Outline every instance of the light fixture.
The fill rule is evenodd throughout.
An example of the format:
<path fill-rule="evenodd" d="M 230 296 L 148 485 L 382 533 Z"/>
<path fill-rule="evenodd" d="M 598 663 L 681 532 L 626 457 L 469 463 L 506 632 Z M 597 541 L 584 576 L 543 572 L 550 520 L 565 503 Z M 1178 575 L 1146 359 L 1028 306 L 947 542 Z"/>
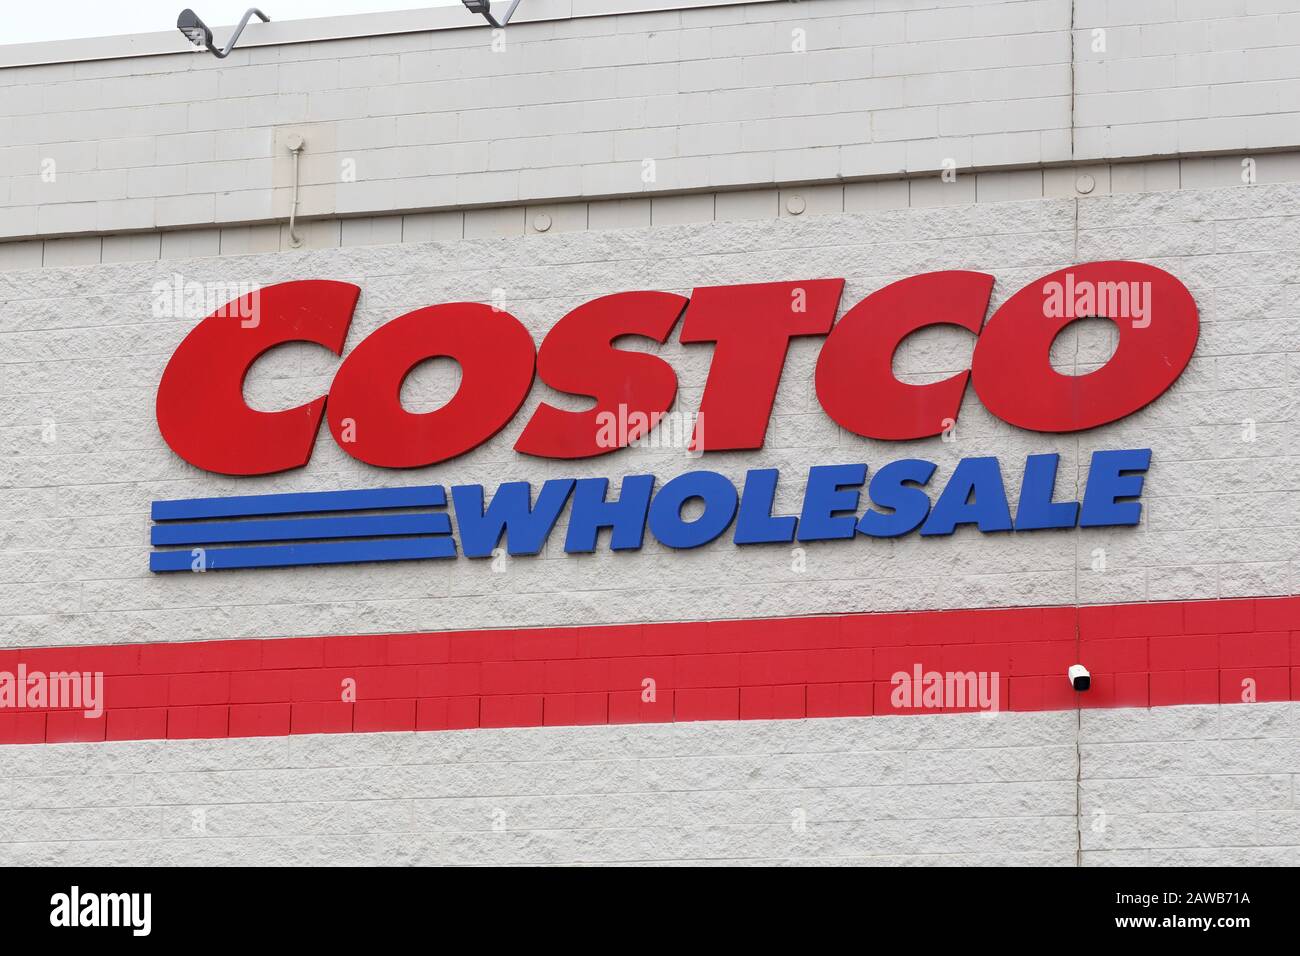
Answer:
<path fill-rule="evenodd" d="M 270 22 L 270 18 L 256 8 L 251 8 L 246 12 L 231 36 L 225 48 L 219 50 L 213 43 L 212 31 L 192 9 L 186 8 L 180 14 L 177 21 L 177 27 L 190 43 L 199 48 L 205 48 L 218 58 L 225 58 L 231 52 L 248 22 L 254 14 L 264 22 Z"/>
<path fill-rule="evenodd" d="M 461 0 L 469 12 L 483 16 L 492 27 L 501 28 L 507 25 L 520 4 L 521 0 L 513 0 L 504 16 L 498 21 L 491 12 L 491 0 Z"/>

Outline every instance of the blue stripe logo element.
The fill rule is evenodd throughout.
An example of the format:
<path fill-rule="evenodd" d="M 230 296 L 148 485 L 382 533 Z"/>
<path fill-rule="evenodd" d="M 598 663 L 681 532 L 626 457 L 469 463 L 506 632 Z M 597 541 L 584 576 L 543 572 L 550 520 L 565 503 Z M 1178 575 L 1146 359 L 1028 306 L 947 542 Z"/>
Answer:
<path fill-rule="evenodd" d="M 193 571 L 446 558 L 457 556 L 448 514 L 433 509 L 445 507 L 447 500 L 443 486 L 433 486 L 155 501 L 152 506 L 151 544 L 165 549 L 150 554 L 151 572 Z"/>

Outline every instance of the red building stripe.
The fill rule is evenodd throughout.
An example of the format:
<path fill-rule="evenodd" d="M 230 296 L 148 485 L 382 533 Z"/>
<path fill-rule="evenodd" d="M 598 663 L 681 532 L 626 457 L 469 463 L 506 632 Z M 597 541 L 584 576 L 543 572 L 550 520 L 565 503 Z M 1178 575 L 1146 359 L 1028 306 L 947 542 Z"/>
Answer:
<path fill-rule="evenodd" d="M 232 737 L 712 720 L 791 719 L 979 710 L 996 698 L 996 709 L 1022 711 L 1300 700 L 1300 596 L 1097 606 L 908 612 L 732 621 L 20 649 L 0 650 L 0 743 Z M 13 695 L 21 667 L 28 673 L 103 674 L 102 714 L 87 716 L 80 707 L 16 706 Z M 956 697 L 966 679 L 945 682 L 949 692 L 929 699 L 921 692 L 932 674 L 982 677 L 984 700 Z M 1092 689 L 1076 694 L 1065 671 L 1080 662 L 1092 672 Z M 918 674 L 923 678 L 917 696 L 905 701 L 897 676 Z"/>

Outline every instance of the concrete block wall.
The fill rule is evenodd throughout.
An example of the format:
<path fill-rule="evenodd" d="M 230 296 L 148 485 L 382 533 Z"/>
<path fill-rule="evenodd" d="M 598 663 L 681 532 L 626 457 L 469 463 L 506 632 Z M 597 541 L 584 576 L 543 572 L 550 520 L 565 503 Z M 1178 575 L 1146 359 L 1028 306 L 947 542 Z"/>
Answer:
<path fill-rule="evenodd" d="M 877 181 L 662 195 L 624 199 L 510 205 L 478 209 L 350 218 L 321 218 L 301 224 L 303 250 L 468 238 L 475 239 L 722 221 L 809 217 L 831 214 L 1048 198 L 1094 199 L 1114 193 L 1145 193 L 1237 185 L 1300 182 L 1300 151 L 1275 151 L 1244 158 L 1192 156 L 1176 159 L 1082 164 L 1026 170 L 959 173 L 951 182 L 934 173 Z M 204 228 L 0 242 L 0 270 L 236 255 L 296 250 L 285 223 L 249 226 L 229 225 Z"/>
<path fill-rule="evenodd" d="M 829 0 L 708 5 L 686 0 L 654 10 L 624 2 L 601 17 L 567 12 L 510 27 L 498 52 L 490 29 L 442 29 L 259 46 L 255 34 L 227 60 L 183 53 L 0 67 L 0 239 L 271 222 L 288 218 L 291 170 L 286 136 L 303 134 L 301 216 L 350 216 L 882 177 L 956 167 L 980 169 L 1297 146 L 1300 15 L 1282 3 L 1068 0 Z M 174 33 L 166 49 L 184 49 Z"/>
<path fill-rule="evenodd" d="M 767 863 L 980 864 L 1073 865 L 1077 849 L 1073 713 L 881 719 L 681 724 L 208 741 L 178 741 L 4 748 L 11 771 L 4 811 L 0 811 L 0 861 L 10 864 L 128 861 L 194 865 L 253 864 Z"/>
<path fill-rule="evenodd" d="M 958 205 L 147 262 L 9 271 L 0 275 L 1 413 L 12 454 L 2 473 L 3 648 L 755 617 L 897 609 L 1080 604 L 1296 593 L 1295 406 L 1300 369 L 1292 234 L 1300 185 L 1256 185 Z M 1296 704 L 1261 703 L 1093 712 L 1018 713 L 340 735 L 260 739 L 7 746 L 3 853 L 13 862 L 640 862 L 795 860 L 883 863 L 1296 862 Z M 870 443 L 834 428 L 810 390 L 816 342 L 792 347 L 764 450 L 692 460 L 679 449 L 629 449 L 581 464 L 521 460 L 510 447 L 534 404 L 565 401 L 538 382 L 519 419 L 485 447 L 437 468 L 396 476 L 360 466 L 323 438 L 306 470 L 248 481 L 204 475 L 172 456 L 156 433 L 151 399 L 164 363 L 195 317 L 154 314 L 155 282 L 269 282 L 311 276 L 355 280 L 363 291 L 349 346 L 386 319 L 429 303 L 494 295 L 539 338 L 566 310 L 603 292 L 838 275 L 848 278 L 844 307 L 896 277 L 936 268 L 979 268 L 995 275 L 994 307 L 1023 283 L 1075 261 L 1122 256 L 1159 264 L 1188 284 L 1201 308 L 1202 336 L 1191 367 L 1165 397 L 1126 421 L 1078 436 L 1035 436 L 1000 425 L 968 394 L 953 443 Z M 637 554 L 513 558 L 501 573 L 476 560 L 157 577 L 146 572 L 148 504 L 156 498 L 277 491 L 655 472 L 662 479 L 705 464 L 736 478 L 746 467 L 782 467 L 781 510 L 794 508 L 809 464 L 931 456 L 944 479 L 958 456 L 995 453 L 1009 466 L 1031 451 L 1062 453 L 1061 497 L 1078 493 L 1092 448 L 1149 447 L 1154 450 L 1141 527 L 997 537 L 965 531 L 944 542 L 838 542 L 809 546 L 802 564 L 784 547 L 737 550 L 727 542 L 673 554 L 652 543 Z M 285 348 L 258 362 L 246 387 L 255 407 L 284 407 L 323 391 L 338 360 L 314 350 Z M 963 366 L 971 344 L 965 335 L 924 334 L 907 343 L 897 358 L 900 374 L 925 381 Z M 661 349 L 681 375 L 681 409 L 698 404 L 709 356 L 671 341 Z M 1079 334 L 1057 351 L 1063 367 L 1085 369 L 1106 357 L 1107 337 Z M 454 385 L 436 365 L 415 374 L 404 392 L 412 403 L 437 403 Z"/>
<path fill-rule="evenodd" d="M 1114 158 L 1208 151 L 1258 149 L 1288 144 L 1297 137 L 1297 118 L 1293 111 L 1300 88 L 1293 47 L 1300 39 L 1300 10 L 1288 0 L 1138 0 L 1081 0 L 1075 5 L 1074 24 L 1074 149 L 1077 158 Z"/>
<path fill-rule="evenodd" d="M 1259 704 L 1100 711 L 550 728 L 4 747 L 6 774 L 0 818 L 0 861 L 7 865 L 266 865 L 545 864 L 1118 865 L 1292 865 L 1300 858 L 1300 705 Z"/>
<path fill-rule="evenodd" d="M 1294 865 L 1300 854 L 1299 777 L 1296 773 L 1300 708 L 1295 704 L 1263 704 L 1246 706 L 1196 707 L 1081 712 L 1079 736 L 1081 771 L 1079 812 L 1081 860 L 1084 865 L 1120 865 L 1180 866 L 1199 865 L 1248 866 Z"/>
<path fill-rule="evenodd" d="M 0 336 L 4 365 L 0 407 L 12 453 L 0 477 L 8 602 L 0 610 L 0 635 L 7 646 L 250 637 L 458 627 L 534 626 L 976 606 L 1170 600 L 1297 593 L 1296 384 L 1300 369 L 1291 235 L 1300 185 L 1260 184 L 1216 189 L 1025 201 L 757 220 L 1 272 Z M 446 485 L 579 475 L 676 474 L 701 465 L 678 448 L 633 448 L 581 463 L 524 459 L 511 446 L 538 403 L 569 401 L 538 381 L 517 419 L 481 448 L 436 468 L 397 475 L 354 462 L 323 434 L 307 469 L 243 481 L 201 473 L 171 454 L 157 433 L 152 399 L 164 364 L 198 316 L 155 314 L 157 291 L 182 281 L 260 284 L 307 277 L 353 280 L 363 289 L 346 347 L 398 314 L 443 301 L 500 301 L 538 340 L 566 311 L 598 295 L 642 287 L 687 293 L 695 286 L 834 275 L 847 278 L 844 308 L 893 279 L 937 268 L 975 268 L 995 275 L 994 307 L 1024 283 L 1074 262 L 1117 257 L 1142 259 L 1166 268 L 1186 283 L 1201 307 L 1201 341 L 1187 372 L 1159 402 L 1112 426 L 1074 435 L 1048 437 L 1007 428 L 967 393 L 954 442 L 881 443 L 843 433 L 818 407 L 811 384 L 819 341 L 797 341 L 791 349 L 764 449 L 753 454 L 712 456 L 703 463 L 736 478 L 755 466 L 784 469 L 778 507 L 796 509 L 808 465 L 919 456 L 939 461 L 936 487 L 963 455 L 999 454 L 1013 495 L 1023 454 L 1056 450 L 1063 456 L 1059 495 L 1078 493 L 1094 448 L 1152 447 L 1142 527 L 1005 537 L 960 532 L 952 541 L 840 542 L 809 547 L 804 571 L 787 548 L 756 548 L 733 556 L 725 541 L 682 555 L 651 545 L 638 554 L 565 555 L 552 548 L 501 573 L 472 561 L 401 567 L 328 568 L 162 579 L 146 572 L 149 504 L 153 499 L 434 482 Z M 339 360 L 312 346 L 278 348 L 254 365 L 245 388 L 254 407 L 285 408 L 326 391 Z M 972 340 L 953 330 L 932 330 L 905 343 L 896 361 L 902 373 L 923 380 L 964 367 Z M 680 376 L 679 411 L 695 411 L 707 373 L 710 350 L 671 341 L 661 348 Z M 404 390 L 412 403 L 435 403 L 449 395 L 454 382 L 436 364 L 414 374 Z M 1106 357 L 1107 339 L 1070 333 L 1061 341 L 1061 360 L 1087 368 Z M 1108 555 L 1104 573 L 1091 570 L 1099 547 Z"/>

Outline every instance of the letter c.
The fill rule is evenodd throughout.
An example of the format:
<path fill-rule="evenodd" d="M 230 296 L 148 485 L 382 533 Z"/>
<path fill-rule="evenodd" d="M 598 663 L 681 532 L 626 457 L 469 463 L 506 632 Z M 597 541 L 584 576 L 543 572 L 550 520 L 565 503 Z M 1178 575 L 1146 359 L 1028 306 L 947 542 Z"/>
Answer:
<path fill-rule="evenodd" d="M 914 331 L 933 325 L 956 325 L 978 335 L 988 304 L 994 277 L 983 273 L 954 270 L 928 273 L 896 281 L 872 293 L 845 314 L 824 343 L 815 371 L 816 395 L 825 412 L 841 427 L 867 438 L 896 441 L 919 439 L 943 433 L 947 422 L 957 418 L 970 373 L 963 370 L 941 381 L 920 385 L 900 382 L 892 372 L 892 359 L 902 341 Z"/>
<path fill-rule="evenodd" d="M 340 355 L 360 290 L 353 284 L 328 280 L 302 280 L 268 286 L 239 299 L 237 307 L 224 307 L 201 321 L 181 342 L 163 372 L 156 399 L 156 419 L 163 438 L 176 454 L 193 466 L 215 473 L 241 476 L 270 474 L 304 466 L 311 456 L 325 403 L 324 395 L 294 409 L 265 413 L 249 408 L 243 399 L 243 383 L 252 364 L 272 347 L 292 341 L 312 342 Z M 243 320 L 248 315 L 258 320 L 252 324 Z"/>

